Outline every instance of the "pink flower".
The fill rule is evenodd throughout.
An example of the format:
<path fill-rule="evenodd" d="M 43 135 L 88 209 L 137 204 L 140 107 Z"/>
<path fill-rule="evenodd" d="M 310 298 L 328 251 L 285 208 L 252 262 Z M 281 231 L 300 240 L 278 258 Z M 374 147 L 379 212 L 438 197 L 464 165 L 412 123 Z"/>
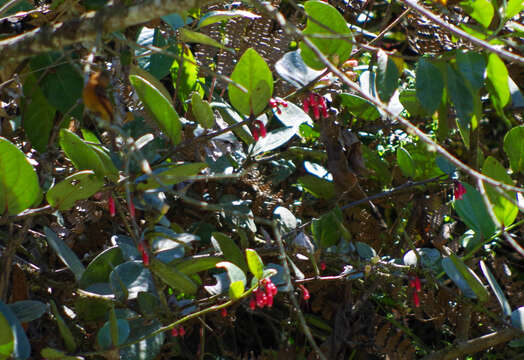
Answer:
<path fill-rule="evenodd" d="M 454 196 L 455 200 L 462 200 L 464 193 L 465 195 L 467 191 L 466 189 L 462 184 L 462 183 L 456 180 L 454 180 Z"/>
<path fill-rule="evenodd" d="M 324 97 L 320 95 L 314 93 L 310 93 L 303 101 L 303 108 L 304 112 L 309 113 L 309 111 L 312 107 L 313 115 L 316 120 L 320 119 L 320 115 L 324 118 L 328 118 L 329 115 L 327 105 Z"/>
<path fill-rule="evenodd" d="M 114 198 L 111 195 L 108 199 L 108 205 L 110 216 L 113 217 L 116 215 L 116 210 Z"/>

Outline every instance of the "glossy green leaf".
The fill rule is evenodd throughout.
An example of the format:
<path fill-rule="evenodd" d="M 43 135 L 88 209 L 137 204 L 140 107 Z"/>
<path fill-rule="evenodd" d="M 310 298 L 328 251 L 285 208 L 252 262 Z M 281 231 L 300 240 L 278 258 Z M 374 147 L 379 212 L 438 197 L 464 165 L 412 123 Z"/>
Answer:
<path fill-rule="evenodd" d="M 178 99 L 185 111 L 188 105 L 186 101 L 190 96 L 193 91 L 197 91 L 202 96 L 205 94 L 201 84 L 205 80 L 198 77 L 199 69 L 195 58 L 189 46 L 183 44 L 178 47 L 180 54 L 184 57 L 175 60 L 172 64 L 170 70 L 172 81 L 172 85 L 177 89 Z"/>
<path fill-rule="evenodd" d="M 41 356 L 47 360 L 55 359 L 58 360 L 83 360 L 83 358 L 74 356 L 67 356 L 65 352 L 55 349 L 48 347 L 47 347 L 41 350 Z"/>
<path fill-rule="evenodd" d="M 137 190 L 146 190 L 160 188 L 177 184 L 186 180 L 192 176 L 196 175 L 202 170 L 209 166 L 205 163 L 188 163 L 184 164 L 173 165 L 166 169 L 160 169 L 155 172 L 154 176 L 144 176 L 137 179 Z"/>
<path fill-rule="evenodd" d="M 229 11 L 212 11 L 207 13 L 202 16 L 198 23 L 197 28 L 201 28 L 215 23 L 224 21 L 233 18 L 237 17 L 241 17 L 253 20 L 254 19 L 260 18 L 260 16 L 251 12 L 242 10 L 233 10 Z"/>
<path fill-rule="evenodd" d="M 524 306 L 522 306 L 514 310 L 511 314 L 511 322 L 512 326 L 513 326 L 521 331 L 524 331 Z"/>
<path fill-rule="evenodd" d="M 21 300 L 7 305 L 14 313 L 21 323 L 25 323 L 39 319 L 43 314 L 47 312 L 47 305 L 41 301 L 31 300 Z"/>
<path fill-rule="evenodd" d="M 64 341 L 66 347 L 69 352 L 73 352 L 76 350 L 77 346 L 76 342 L 72 333 L 70 329 L 59 312 L 55 303 L 52 299 L 50 302 L 51 306 L 51 310 L 54 316 L 58 326 L 59 331 L 61 336 Z"/>
<path fill-rule="evenodd" d="M 14 349 L 14 337 L 13 332 L 9 323 L 5 316 L 0 311 L 0 359 L 4 360 L 9 358 L 12 353 Z"/>
<path fill-rule="evenodd" d="M 228 105 L 223 103 L 218 103 L 216 102 L 211 105 L 218 110 L 223 119 L 227 124 L 231 126 L 243 121 L 242 117 L 234 110 Z M 245 143 L 249 145 L 250 144 L 254 143 L 254 140 L 247 125 L 240 127 L 235 127 L 233 130 L 234 134 Z"/>
<path fill-rule="evenodd" d="M 441 260 L 441 255 L 439 250 L 434 248 L 417 248 L 417 251 L 420 256 L 420 266 L 428 268 L 433 269 L 437 263 Z M 409 250 L 403 257 L 403 261 L 404 265 L 416 267 L 418 264 L 418 260 L 415 251 Z"/>
<path fill-rule="evenodd" d="M 111 273 L 109 278 L 112 289 L 117 299 L 121 300 L 134 299 L 137 297 L 139 292 L 153 291 L 154 287 L 153 281 L 150 270 L 144 267 L 142 261 L 128 261 L 118 265 L 117 265 Z"/>
<path fill-rule="evenodd" d="M 509 159 L 510 165 L 513 171 L 517 173 L 518 172 L 524 174 L 524 126 L 517 126 L 508 131 L 504 138 L 503 147 L 505 152 Z"/>
<path fill-rule="evenodd" d="M 81 119 L 82 111 L 82 107 L 76 104 L 81 97 L 84 84 L 83 79 L 78 70 L 69 62 L 63 60 L 63 54 L 58 52 L 49 52 L 44 54 L 33 57 L 30 63 L 32 70 L 36 72 L 35 76 L 39 81 L 40 87 L 51 105 L 65 114 L 69 114 Z"/>
<path fill-rule="evenodd" d="M 492 204 L 493 210 L 500 224 L 502 224 L 507 227 L 513 223 L 517 216 L 519 211 L 518 207 L 509 200 L 495 190 L 492 186 L 485 184 L 486 193 L 491 204 Z M 482 173 L 487 176 L 507 184 L 513 185 L 513 181 L 502 164 L 493 157 L 489 156 L 485 160 L 482 167 Z M 515 198 L 515 193 L 505 191 L 510 198 Z"/>
<path fill-rule="evenodd" d="M 341 235 L 340 228 L 338 224 L 342 221 L 342 214 L 340 208 L 335 208 L 335 209 L 323 215 L 319 219 L 314 219 L 311 223 L 311 232 L 317 244 L 319 244 L 321 248 L 325 249 L 331 246 L 335 245 L 339 242 Z"/>
<path fill-rule="evenodd" d="M 481 88 L 483 84 L 487 66 L 485 58 L 483 55 L 477 52 L 469 51 L 465 52 L 463 51 L 458 52 L 456 57 L 458 70 L 462 75 L 465 79 L 466 78 L 469 82 L 475 91 Z"/>
<path fill-rule="evenodd" d="M 149 50 L 148 47 L 152 46 L 176 53 L 176 48 L 172 46 L 167 46 L 168 42 L 164 37 L 161 30 L 157 28 L 142 27 L 138 33 L 137 44 L 141 45 L 134 52 L 137 63 L 140 67 L 140 68 L 154 76 L 157 79 L 161 79 L 166 76 L 169 72 L 170 67 L 173 61 L 173 57 L 160 53 Z"/>
<path fill-rule="evenodd" d="M 397 159 L 397 163 L 401 170 L 405 177 L 412 178 L 415 176 L 415 164 L 413 160 L 413 159 L 408 151 L 402 147 L 398 147 L 396 155 Z"/>
<path fill-rule="evenodd" d="M 67 129 L 60 129 L 59 144 L 73 164 L 77 170 L 93 170 L 97 176 L 103 177 L 106 173 L 106 169 L 102 161 L 95 150 L 87 144 L 78 136 L 69 130 Z"/>
<path fill-rule="evenodd" d="M 304 5 L 304 9 L 308 16 L 307 24 L 302 33 L 307 36 L 316 47 L 336 65 L 340 65 L 348 59 L 352 50 L 352 44 L 353 38 L 345 20 L 339 12 L 332 6 L 325 2 L 319 1 L 307 1 Z M 325 68 L 325 64 L 319 60 L 316 55 L 304 42 L 300 42 L 301 55 L 305 63 L 313 69 L 318 70 Z M 327 39 L 318 38 L 314 37 L 315 34 L 324 35 L 344 35 L 346 39 L 337 38 Z"/>
<path fill-rule="evenodd" d="M 253 156 L 265 153 L 276 149 L 285 144 L 295 136 L 297 132 L 297 128 L 293 127 L 284 127 L 267 132 L 267 134 L 264 138 L 260 138 L 255 145 L 252 151 Z"/>
<path fill-rule="evenodd" d="M 239 267 L 244 271 L 247 271 L 248 266 L 244 257 L 242 251 L 235 242 L 228 236 L 222 233 L 218 232 L 212 232 L 212 240 L 216 241 L 220 250 L 223 254 L 225 259 L 233 263 Z"/>
<path fill-rule="evenodd" d="M 403 107 L 408 111 L 410 115 L 414 117 L 423 116 L 427 115 L 426 111 L 418 99 L 416 94 L 416 90 L 407 89 L 400 92 L 399 96 L 399 100 Z"/>
<path fill-rule="evenodd" d="M 263 261 L 262 260 L 256 251 L 257 250 L 251 249 L 247 249 L 245 250 L 246 254 L 246 257 L 249 269 L 254 276 L 259 280 L 262 279 L 264 267 Z"/>
<path fill-rule="evenodd" d="M 100 146 L 92 144 L 88 144 L 97 154 L 102 163 L 104 171 L 104 176 L 113 182 L 117 182 L 119 177 L 119 172 L 112 160 L 110 156 L 106 150 Z"/>
<path fill-rule="evenodd" d="M 502 309 L 503 313 L 506 317 L 511 317 L 511 307 L 505 295 L 500 286 L 491 272 L 488 267 L 482 259 L 480 265 L 481 269 L 489 284 L 496 296 Z"/>
<path fill-rule="evenodd" d="M 215 268 L 216 264 L 224 260 L 223 257 L 213 256 L 193 256 L 191 257 L 187 257 L 181 260 L 176 260 L 170 264 L 177 271 L 183 274 L 188 275 L 192 275 L 202 271 L 205 271 L 210 269 Z"/>
<path fill-rule="evenodd" d="M 474 19 L 479 23 L 486 28 L 488 28 L 491 22 L 495 12 L 492 3 L 488 0 L 468 0 L 460 3 L 461 7 Z"/>
<path fill-rule="evenodd" d="M 433 64 L 428 58 L 423 57 L 418 60 L 416 67 L 416 93 L 420 102 L 427 112 L 432 114 L 438 107 L 441 102 L 444 86 L 444 81 L 443 76 L 438 67 Z"/>
<path fill-rule="evenodd" d="M 359 120 L 374 121 L 380 118 L 380 114 L 375 105 L 363 98 L 359 96 L 351 94 L 343 93 L 339 95 L 341 100 L 342 105 L 347 109 L 349 113 L 356 117 Z"/>
<path fill-rule="evenodd" d="M 46 236 L 48 244 L 51 246 L 61 260 L 73 273 L 77 281 L 80 280 L 85 270 L 84 266 L 82 264 L 79 259 L 76 255 L 66 243 L 61 239 L 60 239 L 54 231 L 47 227 L 44 227 L 44 232 Z"/>
<path fill-rule="evenodd" d="M 47 200 L 52 207 L 61 210 L 68 210 L 75 205 L 76 201 L 86 199 L 98 192 L 104 185 L 104 181 L 95 175 L 97 174 L 90 170 L 85 170 L 72 174 L 54 186 L 47 192 L 46 197 Z"/>
<path fill-rule="evenodd" d="M 102 327 L 98 332 L 97 337 L 97 341 L 100 347 L 105 350 L 114 347 L 111 332 L 111 325 L 110 321 L 106 321 Z M 117 334 L 117 346 L 123 345 L 128 338 L 130 333 L 130 329 L 129 322 L 124 319 L 116 319 L 115 323 L 117 328 L 116 332 Z"/>
<path fill-rule="evenodd" d="M 490 53 L 488 57 L 487 70 L 487 79 L 491 87 L 488 87 L 491 97 L 495 97 L 497 102 L 503 107 L 509 102 L 510 98 L 510 94 L 508 82 L 508 71 L 503 61 L 494 53 Z"/>
<path fill-rule="evenodd" d="M 7 328 L 5 327 L 5 321 L 2 321 L 1 327 L 1 331 L 3 334 L 4 341 L 8 341 L 4 345 L 4 351 L 7 352 L 11 348 L 11 356 L 18 360 L 25 360 L 31 357 L 31 346 L 22 326 L 20 322 L 16 316 L 7 305 L 0 301 L 0 316 L 9 323 Z M 6 331 L 11 331 L 13 341 L 13 345 L 11 346 L 9 340 L 9 335 Z"/>
<path fill-rule="evenodd" d="M 122 251 L 117 245 L 101 252 L 90 262 L 79 281 L 79 287 L 86 288 L 90 285 L 97 283 L 108 283 L 110 274 L 115 267 L 124 262 Z"/>
<path fill-rule="evenodd" d="M 131 83 L 135 89 L 140 99 L 157 124 L 171 140 L 175 145 L 180 142 L 182 125 L 180 121 L 179 117 L 171 103 L 170 99 L 165 97 L 154 85 L 142 77 L 137 75 L 130 75 L 129 78 Z"/>
<path fill-rule="evenodd" d="M 42 196 L 37 175 L 29 161 L 21 151 L 13 144 L 5 138 L 0 136 L 0 215 L 6 213 L 9 215 L 15 215 L 40 202 Z"/>
<path fill-rule="evenodd" d="M 260 115 L 268 105 L 269 100 L 273 93 L 273 79 L 271 71 L 263 58 L 253 49 L 249 48 L 244 53 L 236 65 L 230 78 L 237 84 L 244 88 L 246 92 L 240 89 L 231 82 L 228 86 L 229 97 L 231 103 L 241 114 L 248 115 L 252 114 L 256 116 Z"/>
<path fill-rule="evenodd" d="M 469 126 L 469 124 L 474 108 L 474 100 L 471 91 L 466 84 L 463 76 L 455 70 L 452 66 L 448 64 L 446 73 L 447 75 L 447 87 L 449 98 L 454 104 L 459 121 L 463 127 Z"/>
<path fill-rule="evenodd" d="M 443 268 L 448 277 L 449 277 L 462 292 L 464 296 L 471 299 L 475 299 L 478 297 L 475 293 L 471 288 L 466 280 L 462 275 L 453 262 L 450 257 L 444 257 L 441 262 Z"/>
<path fill-rule="evenodd" d="M 451 259 L 455 267 L 460 273 L 481 302 L 485 302 L 489 299 L 489 294 L 479 278 L 471 269 L 464 264 L 460 258 L 453 254 L 450 254 L 449 258 Z"/>
<path fill-rule="evenodd" d="M 305 64 L 299 50 L 285 53 L 284 56 L 275 63 L 275 70 L 278 74 L 281 77 L 295 87 L 300 88 L 307 85 L 321 75 L 323 71 L 314 70 Z"/>
<path fill-rule="evenodd" d="M 44 95 L 34 75 L 26 75 L 23 87 L 24 96 L 22 98 L 22 124 L 27 135 L 33 147 L 37 150 L 42 153 L 46 152 L 50 135 L 54 124 L 56 110 L 48 101 Z"/>
<path fill-rule="evenodd" d="M 234 50 L 226 47 L 222 44 L 205 34 L 198 32 L 192 31 L 181 27 L 180 32 L 180 40 L 186 43 L 198 43 L 211 46 L 230 51 L 230 52 L 234 53 Z"/>
<path fill-rule="evenodd" d="M 297 218 L 295 216 L 290 210 L 283 206 L 279 206 L 274 209 L 273 214 L 273 218 L 278 221 L 283 228 L 283 232 L 288 232 L 293 230 L 297 228 L 298 224 Z"/>
<path fill-rule="evenodd" d="M 279 106 L 277 112 L 277 109 L 273 109 L 273 115 L 286 127 L 292 127 L 297 128 L 304 123 L 312 125 L 313 123 L 311 117 L 307 114 L 298 106 L 291 102 L 287 102 L 287 107 Z M 285 101 L 284 100 L 279 98 L 279 100 Z"/>
<path fill-rule="evenodd" d="M 387 103 L 391 98 L 398 87 L 399 80 L 400 74 L 398 69 L 395 63 L 383 50 L 379 50 L 377 54 L 377 74 L 375 79 L 376 83 L 376 87 L 379 97 L 382 101 Z"/>
<path fill-rule="evenodd" d="M 468 227 L 481 234 L 485 238 L 492 236 L 496 229 L 496 227 L 487 210 L 481 195 L 476 189 L 468 184 L 462 183 L 466 190 L 466 194 L 464 194 L 462 200 L 454 200 L 454 207 L 461 219 Z"/>
<path fill-rule="evenodd" d="M 156 319 L 143 318 L 131 312 L 126 320 L 129 322 L 130 332 L 127 343 L 132 345 L 123 347 L 120 351 L 120 358 L 128 360 L 152 360 L 157 359 L 162 348 L 165 343 L 165 337 L 164 332 L 157 333 L 155 336 L 148 336 L 162 327 L 162 324 Z M 148 339 L 137 341 L 140 339 L 146 338 Z"/>
<path fill-rule="evenodd" d="M 229 287 L 229 294 L 232 299 L 237 299 L 244 292 L 246 281 L 246 277 L 244 272 L 239 267 L 234 264 L 230 262 L 224 261 L 226 262 L 221 262 L 216 265 L 216 267 L 221 268 L 225 268 L 230 282 Z"/>
<path fill-rule="evenodd" d="M 158 90 L 165 98 L 170 99 L 171 95 L 162 82 L 156 77 L 147 71 L 136 65 L 130 63 L 129 72 L 130 75 L 136 75 L 144 79 L 148 82 L 152 84 L 154 88 Z M 170 64 L 171 64 L 173 58 L 169 58 L 171 59 Z"/>
<path fill-rule="evenodd" d="M 356 242 L 355 245 L 357 252 L 361 258 L 369 260 L 378 255 L 376 252 L 372 247 L 365 243 L 361 242 Z"/>
<path fill-rule="evenodd" d="M 208 129 L 212 128 L 215 124 L 215 116 L 212 109 L 210 104 L 202 99 L 202 97 L 197 93 L 193 93 L 191 102 L 192 106 L 192 112 L 195 118 L 198 122 L 203 128 Z"/>
<path fill-rule="evenodd" d="M 506 11 L 505 16 L 506 19 L 509 19 L 520 13 L 522 11 L 524 11 L 524 2 L 521 1 L 523 0 L 508 0 L 506 7 Z"/>
<path fill-rule="evenodd" d="M 152 257 L 150 266 L 151 272 L 160 278 L 160 279 L 174 290 L 188 295 L 192 295 L 196 293 L 197 289 L 196 283 L 187 276 L 177 271 L 171 266 L 164 263 Z"/>
<path fill-rule="evenodd" d="M 318 177 L 313 175 L 306 175 L 297 179 L 297 182 L 302 186 L 304 190 L 310 193 L 314 196 L 318 198 L 322 198 L 328 200 L 334 198 L 336 194 L 335 188 L 333 182 Z"/>

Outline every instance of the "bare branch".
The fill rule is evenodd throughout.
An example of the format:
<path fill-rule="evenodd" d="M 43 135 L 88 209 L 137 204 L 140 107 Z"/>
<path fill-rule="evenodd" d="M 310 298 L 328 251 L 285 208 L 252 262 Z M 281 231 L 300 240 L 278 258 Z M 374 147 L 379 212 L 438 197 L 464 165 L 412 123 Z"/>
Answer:
<path fill-rule="evenodd" d="M 81 42 L 95 39 L 97 35 L 121 30 L 134 25 L 144 23 L 170 13 L 187 11 L 193 8 L 197 8 L 217 1 L 213 0 L 151 0 L 143 3 L 128 7 L 120 5 L 109 6 L 97 11 L 92 11 L 70 21 L 57 23 L 50 26 L 42 26 L 26 33 L 0 41 L 0 47 L 2 51 L 0 57 L 0 63 L 17 62 L 37 54 L 60 49 L 66 46 Z"/>

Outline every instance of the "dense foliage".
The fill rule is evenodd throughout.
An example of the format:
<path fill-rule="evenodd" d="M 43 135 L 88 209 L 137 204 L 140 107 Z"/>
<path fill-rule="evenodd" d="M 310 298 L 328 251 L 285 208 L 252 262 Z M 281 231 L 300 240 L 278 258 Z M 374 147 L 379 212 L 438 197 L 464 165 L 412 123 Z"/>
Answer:
<path fill-rule="evenodd" d="M 217 4 L 211 1 L 175 1 L 25 0 L 0 2 L 0 98 L 0 359 L 282 359 L 392 359 L 513 358 L 524 352 L 524 194 L 524 99 L 521 87 L 524 82 L 522 0 L 466 0 L 460 3 L 399 1 L 291 0 Z"/>

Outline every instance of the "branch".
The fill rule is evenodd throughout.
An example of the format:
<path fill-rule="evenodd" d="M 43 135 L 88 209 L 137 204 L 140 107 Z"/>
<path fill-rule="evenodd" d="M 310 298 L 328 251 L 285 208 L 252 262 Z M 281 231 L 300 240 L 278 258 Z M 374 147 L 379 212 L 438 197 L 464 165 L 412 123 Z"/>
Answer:
<path fill-rule="evenodd" d="M 467 341 L 439 351 L 430 354 L 421 360 L 443 360 L 454 359 L 462 356 L 476 353 L 490 348 L 497 345 L 507 342 L 522 334 L 513 328 L 509 328 L 498 331 L 473 339 Z"/>
<path fill-rule="evenodd" d="M 187 11 L 193 8 L 197 8 L 217 1 L 213 0 L 150 0 L 143 3 L 128 7 L 120 5 L 109 6 L 97 11 L 91 11 L 71 20 L 50 25 L 45 25 L 23 34 L 0 41 L 0 47 L 2 51 L 0 57 L 0 63 L 18 62 L 37 54 L 60 49 L 66 46 L 85 41 L 93 40 L 100 34 L 105 34 L 121 30 L 131 26 L 147 22 L 167 14 Z"/>
<path fill-rule="evenodd" d="M 510 52 L 493 45 L 485 41 L 479 39 L 469 34 L 444 20 L 423 6 L 419 4 L 414 0 L 400 0 L 405 4 L 419 13 L 458 36 L 467 40 L 472 43 L 498 55 L 507 60 L 517 62 L 524 65 L 524 57 Z"/>

